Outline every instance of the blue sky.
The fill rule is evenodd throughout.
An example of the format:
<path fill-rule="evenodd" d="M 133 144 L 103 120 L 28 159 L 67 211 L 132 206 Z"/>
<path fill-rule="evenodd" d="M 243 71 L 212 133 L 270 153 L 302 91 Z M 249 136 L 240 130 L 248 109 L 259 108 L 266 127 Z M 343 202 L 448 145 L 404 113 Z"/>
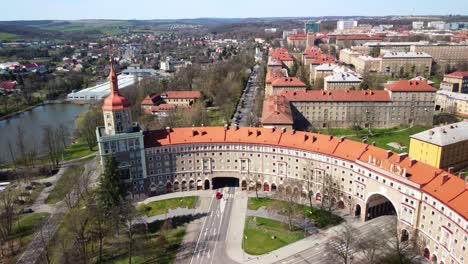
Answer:
<path fill-rule="evenodd" d="M 218 17 L 273 17 L 296 16 L 318 16 L 335 15 L 339 16 L 352 15 L 397 15 L 468 14 L 468 0 L 393 0 L 389 1 L 377 0 L 289 0 L 205 0 L 113 0 L 2 0 L 2 11 L 0 15 L 0 20 L 72 19 L 156 19 L 179 18 Z"/>

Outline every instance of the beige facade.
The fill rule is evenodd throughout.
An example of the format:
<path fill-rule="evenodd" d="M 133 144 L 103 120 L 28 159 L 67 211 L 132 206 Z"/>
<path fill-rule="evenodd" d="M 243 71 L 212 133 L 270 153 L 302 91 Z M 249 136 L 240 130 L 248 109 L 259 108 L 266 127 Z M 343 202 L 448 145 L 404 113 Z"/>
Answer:
<path fill-rule="evenodd" d="M 397 76 L 401 73 L 407 74 L 411 76 L 429 76 L 431 71 L 432 63 L 432 58 L 424 56 L 418 56 L 404 55 L 409 53 L 404 53 L 400 56 L 395 52 L 396 55 L 389 55 L 393 53 L 388 53 L 381 58 L 381 63 L 380 72 L 384 74 L 392 75 Z"/>
<path fill-rule="evenodd" d="M 382 62 L 381 58 L 375 58 L 368 56 L 359 56 L 355 57 L 353 56 L 350 61 L 355 67 L 355 71 L 360 74 L 372 72 L 380 72 L 381 68 L 381 64 Z"/>
<path fill-rule="evenodd" d="M 262 144 L 251 142 L 247 133 L 247 129 L 253 138 L 262 137 L 279 138 L 278 134 L 283 134 L 282 138 L 290 138 L 294 132 L 290 130 L 246 128 L 238 133 L 246 134 L 240 143 L 215 142 L 206 142 L 201 134 L 194 136 L 191 143 L 165 143 L 158 147 L 146 147 L 145 152 L 148 174 L 148 192 L 153 195 L 171 192 L 207 189 L 211 189 L 219 177 L 231 177 L 238 180 L 240 188 L 253 190 L 255 185 L 259 186 L 259 192 L 286 192 L 302 194 L 304 198 L 310 195 L 316 200 L 333 203 L 337 207 L 347 210 L 364 221 L 392 212 L 397 216 L 399 229 L 411 239 L 418 230 L 418 239 L 424 239 L 424 253 L 425 257 L 446 263 L 465 263 L 466 253 L 467 219 L 423 189 L 423 185 L 410 180 L 415 175 L 423 172 L 415 171 L 428 166 L 409 159 L 405 153 L 400 155 L 390 152 L 383 157 L 368 151 L 359 159 L 344 158 L 336 154 L 327 154 L 306 150 L 302 147 Z M 302 133 L 295 136 L 306 139 L 308 145 L 316 139 L 316 144 L 328 144 L 333 149 L 340 149 L 339 144 L 344 144 L 342 149 L 349 149 L 348 140 L 306 133 Z M 441 170 L 437 175 L 437 181 L 447 179 L 452 182 L 456 176 L 446 176 Z M 360 143 L 355 142 L 357 148 L 361 152 Z M 207 131 L 205 137 L 209 137 L 211 131 Z M 409 166 L 400 167 L 403 162 Z"/>
<path fill-rule="evenodd" d="M 463 94 L 445 91 L 439 90 L 436 95 L 435 104 L 435 110 L 438 111 L 457 115 L 465 117 L 468 117 L 468 94 Z"/>
<path fill-rule="evenodd" d="M 324 90 L 359 90 L 360 85 L 361 81 L 345 81 L 347 80 L 341 81 L 330 81 L 325 78 L 324 81 Z"/>
<path fill-rule="evenodd" d="M 427 45 L 417 45 L 411 46 L 410 50 L 414 52 L 424 52 L 430 54 L 433 58 L 436 63 L 441 64 L 449 64 L 453 65 L 462 62 L 462 63 L 468 61 L 468 44 L 460 45 L 429 44 Z"/>

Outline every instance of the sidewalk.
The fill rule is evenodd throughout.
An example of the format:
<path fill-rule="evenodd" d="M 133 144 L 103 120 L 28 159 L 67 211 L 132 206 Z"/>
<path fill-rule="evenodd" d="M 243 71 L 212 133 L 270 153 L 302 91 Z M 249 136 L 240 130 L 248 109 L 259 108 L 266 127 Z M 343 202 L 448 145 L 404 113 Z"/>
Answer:
<path fill-rule="evenodd" d="M 227 237 L 231 238 L 226 241 L 227 255 L 233 260 L 240 263 L 256 263 L 261 264 L 277 262 L 279 260 L 286 258 L 303 251 L 309 249 L 315 245 L 323 244 L 341 228 L 341 225 L 332 227 L 325 230 L 321 230 L 315 234 L 309 236 L 304 239 L 288 245 L 266 254 L 257 256 L 250 255 L 244 252 L 242 248 L 242 244 L 244 229 L 245 219 L 247 215 L 248 194 L 243 191 L 236 192 Z M 354 226 L 360 226 L 364 224 L 359 221 L 359 219 L 343 214 L 338 214 L 344 218 L 345 218 L 346 222 Z"/>

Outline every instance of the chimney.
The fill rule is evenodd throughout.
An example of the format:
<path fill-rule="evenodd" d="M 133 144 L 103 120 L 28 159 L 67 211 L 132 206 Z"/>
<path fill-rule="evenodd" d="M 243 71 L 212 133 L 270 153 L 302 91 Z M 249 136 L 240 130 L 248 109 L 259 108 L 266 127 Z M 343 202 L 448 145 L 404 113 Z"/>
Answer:
<path fill-rule="evenodd" d="M 294 135 L 296 131 L 295 129 L 292 129 L 291 132 L 292 135 Z"/>
<path fill-rule="evenodd" d="M 229 128 L 228 124 L 224 124 L 224 129 L 226 132 Z"/>
<path fill-rule="evenodd" d="M 459 176 L 462 180 L 463 179 L 465 178 L 464 174 L 466 174 L 462 171 L 460 173 L 459 171 Z"/>
<path fill-rule="evenodd" d="M 367 143 L 367 139 L 363 139 L 362 142 L 363 143 Z"/>
<path fill-rule="evenodd" d="M 261 135 L 261 131 L 257 129 L 256 131 L 256 135 L 257 137 Z"/>
<path fill-rule="evenodd" d="M 372 146 L 376 146 L 376 142 L 374 140 L 372 143 Z"/>
<path fill-rule="evenodd" d="M 329 135 L 329 140 L 332 140 L 333 138 L 333 136 L 331 135 Z"/>
<path fill-rule="evenodd" d="M 347 138 L 345 136 L 341 136 L 340 138 L 340 142 L 342 142 Z"/>
<path fill-rule="evenodd" d="M 248 136 L 252 135 L 254 133 L 252 131 L 248 130 L 247 135 Z"/>
<path fill-rule="evenodd" d="M 387 159 L 390 158 L 393 153 L 391 150 L 387 150 L 386 153 L 386 157 Z"/>
<path fill-rule="evenodd" d="M 276 129 L 275 127 L 272 127 L 271 130 L 272 133 L 274 133 Z"/>
<path fill-rule="evenodd" d="M 166 132 L 169 133 L 171 132 L 171 129 L 168 125 L 166 128 Z"/>
<path fill-rule="evenodd" d="M 442 184 L 445 184 L 448 180 L 449 178 L 448 174 L 444 174 L 442 177 Z"/>
<path fill-rule="evenodd" d="M 284 126 L 282 129 L 282 133 L 285 133 L 286 132 L 286 128 Z"/>
<path fill-rule="evenodd" d="M 449 167 L 448 169 L 448 173 L 453 174 L 454 168 L 455 167 Z"/>
<path fill-rule="evenodd" d="M 412 158 L 411 157 L 409 164 L 410 169 L 413 165 L 414 166 L 415 163 L 416 165 L 417 160 Z"/>
<path fill-rule="evenodd" d="M 316 135 L 315 137 L 314 135 L 312 138 L 312 143 L 314 143 L 317 139 Z"/>
<path fill-rule="evenodd" d="M 306 133 L 304 136 L 304 142 L 308 140 L 309 138 L 309 137 Z"/>
<path fill-rule="evenodd" d="M 408 153 L 400 153 L 402 154 L 398 154 L 398 163 L 399 163 L 405 158 L 408 156 Z"/>
<path fill-rule="evenodd" d="M 192 128 L 192 136 L 196 136 L 197 133 L 195 129 L 196 128 Z"/>
<path fill-rule="evenodd" d="M 235 131 L 239 130 L 239 125 L 236 124 L 235 130 L 237 130 Z"/>

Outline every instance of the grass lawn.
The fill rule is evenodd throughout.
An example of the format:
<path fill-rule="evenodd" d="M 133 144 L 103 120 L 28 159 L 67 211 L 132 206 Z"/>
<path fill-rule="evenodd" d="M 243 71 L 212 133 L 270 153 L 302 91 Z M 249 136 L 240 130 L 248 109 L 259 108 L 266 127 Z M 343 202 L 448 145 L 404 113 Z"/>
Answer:
<path fill-rule="evenodd" d="M 15 224 L 13 228 L 13 238 L 21 238 L 22 242 L 27 243 L 31 240 L 34 233 L 38 227 L 46 221 L 49 215 L 48 213 L 33 213 L 29 214 L 21 215 L 18 220 Z"/>
<path fill-rule="evenodd" d="M 333 226 L 339 224 L 344 220 L 341 217 L 322 209 L 303 205 L 302 208 L 309 219 L 313 221 L 318 228 L 323 228 L 327 226 Z M 261 207 L 274 208 L 274 204 L 285 203 L 285 202 L 268 198 L 249 198 L 248 203 L 248 210 L 257 210 Z M 276 207 L 282 207 L 281 205 Z"/>
<path fill-rule="evenodd" d="M 14 40 L 21 39 L 21 36 L 19 35 L 3 32 L 0 32 L 0 40 L 6 41 L 10 41 Z"/>
<path fill-rule="evenodd" d="M 244 231 L 243 246 L 243 250 L 247 253 L 253 255 L 259 255 L 267 253 L 304 238 L 304 232 L 301 230 L 297 230 L 289 231 L 288 225 L 277 221 L 259 217 L 248 216 L 246 222 Z M 273 235 L 277 238 L 272 239 Z"/>
<path fill-rule="evenodd" d="M 93 147 L 93 151 L 89 150 L 88 145 L 85 143 L 77 143 L 69 146 L 65 149 L 64 154 L 64 160 L 70 160 L 86 156 L 93 153 L 97 150 L 97 146 Z"/>
<path fill-rule="evenodd" d="M 358 130 L 358 131 L 350 129 L 328 129 L 320 130 L 320 133 L 337 136 L 347 135 L 349 139 L 361 142 L 365 137 L 370 145 L 373 142 L 375 142 L 377 147 L 401 153 L 402 152 L 408 152 L 410 139 L 411 135 L 424 131 L 431 127 L 419 126 L 414 126 L 407 129 L 403 131 L 397 131 L 405 128 L 404 127 L 400 127 L 377 129 L 372 129 L 373 136 L 368 136 L 367 130 L 365 129 Z M 387 144 L 392 142 L 396 142 L 407 148 L 401 150 L 388 146 Z"/>
<path fill-rule="evenodd" d="M 149 217 L 164 214 L 169 212 L 169 209 L 181 208 L 185 207 L 190 209 L 194 208 L 198 200 L 198 196 L 189 196 L 187 197 L 175 198 L 157 201 L 151 202 L 147 204 L 142 204 L 138 206 L 138 210 L 142 212 Z"/>
<path fill-rule="evenodd" d="M 73 182 L 73 178 L 79 177 L 84 171 L 84 166 L 73 165 L 69 167 L 68 167 L 61 178 L 56 182 L 54 189 L 50 192 L 48 198 L 47 196 L 46 203 L 49 204 L 54 204 L 64 199 L 65 195 L 69 192 L 71 191 L 72 185 L 69 183 Z"/>
<path fill-rule="evenodd" d="M 212 126 L 223 126 L 224 124 L 224 117 L 220 110 L 207 110 L 207 112 L 211 127 Z"/>

